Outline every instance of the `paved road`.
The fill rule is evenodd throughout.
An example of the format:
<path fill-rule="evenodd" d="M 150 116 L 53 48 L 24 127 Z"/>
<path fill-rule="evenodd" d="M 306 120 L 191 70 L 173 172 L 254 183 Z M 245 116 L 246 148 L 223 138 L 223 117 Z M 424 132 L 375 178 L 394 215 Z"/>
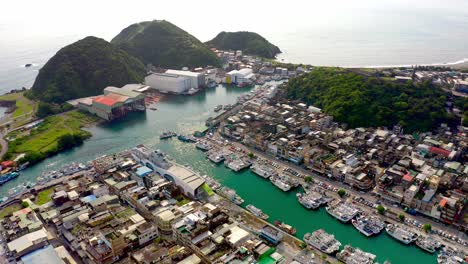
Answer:
<path fill-rule="evenodd" d="M 0 153 L 0 159 L 5 155 L 8 150 L 8 143 L 4 138 L 3 133 L 0 132 L 0 148 L 1 146 Z"/>

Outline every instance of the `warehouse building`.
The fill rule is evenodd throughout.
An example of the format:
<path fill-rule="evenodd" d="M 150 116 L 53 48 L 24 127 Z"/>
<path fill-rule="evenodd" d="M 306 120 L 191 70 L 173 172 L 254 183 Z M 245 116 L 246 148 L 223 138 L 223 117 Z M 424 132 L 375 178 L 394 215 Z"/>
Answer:
<path fill-rule="evenodd" d="M 145 78 L 145 84 L 159 91 L 164 93 L 168 93 L 181 94 L 189 92 L 189 90 L 197 90 L 201 88 L 205 85 L 205 78 L 203 73 L 175 70 L 168 70 L 164 73 L 152 73 Z"/>
<path fill-rule="evenodd" d="M 231 71 L 226 74 L 226 83 L 230 84 L 245 85 L 251 85 L 255 80 L 255 76 L 252 70 L 253 69 L 245 68 L 244 69 Z"/>
<path fill-rule="evenodd" d="M 142 92 L 150 88 L 147 86 L 136 84 L 130 84 L 121 88 L 113 87 L 105 87 L 103 95 L 83 98 L 69 101 L 69 103 L 80 109 L 88 112 L 108 121 L 124 117 L 128 112 L 135 111 L 146 111 L 145 100 L 145 96 Z"/>

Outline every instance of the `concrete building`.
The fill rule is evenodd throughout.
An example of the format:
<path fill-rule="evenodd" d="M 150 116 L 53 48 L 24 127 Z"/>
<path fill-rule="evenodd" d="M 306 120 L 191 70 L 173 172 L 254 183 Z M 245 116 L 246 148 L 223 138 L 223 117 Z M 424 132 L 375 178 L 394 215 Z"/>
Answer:
<path fill-rule="evenodd" d="M 255 80 L 255 76 L 252 70 L 253 69 L 245 68 L 244 69 L 231 71 L 226 74 L 226 83 L 231 84 L 243 85 L 244 84 L 248 85 L 252 84 Z"/>
<path fill-rule="evenodd" d="M 145 77 L 145 83 L 152 88 L 156 89 L 161 92 L 166 93 L 170 93 L 179 94 L 188 92 L 190 89 L 195 90 L 204 87 L 205 83 L 205 77 L 203 73 L 186 71 L 174 70 L 169 69 L 164 73 L 152 73 Z"/>
<path fill-rule="evenodd" d="M 468 93 L 468 81 L 459 80 L 455 80 L 454 85 L 454 90 L 458 91 L 459 92 Z"/>

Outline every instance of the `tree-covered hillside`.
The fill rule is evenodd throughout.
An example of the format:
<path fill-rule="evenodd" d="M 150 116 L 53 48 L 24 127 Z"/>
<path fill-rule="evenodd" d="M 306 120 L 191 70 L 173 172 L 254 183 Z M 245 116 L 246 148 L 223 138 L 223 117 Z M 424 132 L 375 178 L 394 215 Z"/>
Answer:
<path fill-rule="evenodd" d="M 432 86 L 430 82 L 419 84 L 408 83 L 404 84 L 372 77 L 366 77 L 346 69 L 334 68 L 316 68 L 310 73 L 289 80 L 286 90 L 290 98 L 299 99 L 315 106 L 322 108 L 325 113 L 333 116 L 336 121 L 346 123 L 352 127 L 366 127 L 387 126 L 391 128 L 394 125 L 399 124 L 403 126 L 406 132 L 425 131 L 432 129 L 449 118 L 444 108 L 446 97 L 444 92 L 438 88 Z"/>
<path fill-rule="evenodd" d="M 280 49 L 276 46 L 267 41 L 265 38 L 258 34 L 253 32 L 239 31 L 241 32 L 226 32 L 222 31 L 224 32 L 219 33 L 215 38 L 207 42 L 208 45 L 215 48 L 223 50 L 242 50 L 246 54 L 254 55 L 263 57 L 268 58 L 274 58 L 277 54 L 281 53 Z"/>
<path fill-rule="evenodd" d="M 65 47 L 60 50 L 41 68 L 32 88 L 28 93 L 28 96 L 47 102 L 61 103 L 67 100 L 100 94 L 106 86 L 121 86 L 131 83 L 138 83 L 142 82 L 145 75 L 145 67 L 139 60 L 131 56 L 124 51 L 114 46 L 108 42 L 102 39 L 94 37 L 87 37 Z"/>
<path fill-rule="evenodd" d="M 217 66 L 220 62 L 217 56 L 203 43 L 188 33 L 169 22 L 164 20 L 154 20 L 131 25 L 120 32 L 111 42 L 126 51 L 130 54 L 140 59 L 143 63 L 166 68 L 197 67 L 211 65 Z"/>

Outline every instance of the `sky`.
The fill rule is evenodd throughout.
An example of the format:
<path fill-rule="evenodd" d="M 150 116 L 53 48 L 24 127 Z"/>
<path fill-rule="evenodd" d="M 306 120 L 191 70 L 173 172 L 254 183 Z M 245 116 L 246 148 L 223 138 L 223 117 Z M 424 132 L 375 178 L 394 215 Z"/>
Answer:
<path fill-rule="evenodd" d="M 227 1 L 208 0 L 204 1 L 156 0 L 134 0 L 130 1 L 88 0 L 75 1 L 63 0 L 25 0 L 21 1 L 2 1 L 0 13 L 0 32 L 8 36 L 21 35 L 27 35 L 33 37 L 41 37 L 63 35 L 67 34 L 80 36 L 93 35 L 109 40 L 127 26 L 136 22 L 157 19 L 165 19 L 179 26 L 203 41 L 209 40 L 222 30 L 228 31 L 248 30 L 271 36 L 277 31 L 292 32 L 306 28 L 320 29 L 322 27 L 331 25 L 337 28 L 351 26 L 365 28 L 372 25 L 370 21 L 378 19 L 379 14 L 412 12 L 415 16 L 434 17 L 445 17 L 449 20 L 453 13 L 465 12 L 465 17 L 468 22 L 468 0 L 462 0 L 351 0 L 332 0 L 318 1 L 314 0 L 288 1 L 255 1 L 249 0 Z M 375 14 L 372 17 L 360 14 Z"/>

